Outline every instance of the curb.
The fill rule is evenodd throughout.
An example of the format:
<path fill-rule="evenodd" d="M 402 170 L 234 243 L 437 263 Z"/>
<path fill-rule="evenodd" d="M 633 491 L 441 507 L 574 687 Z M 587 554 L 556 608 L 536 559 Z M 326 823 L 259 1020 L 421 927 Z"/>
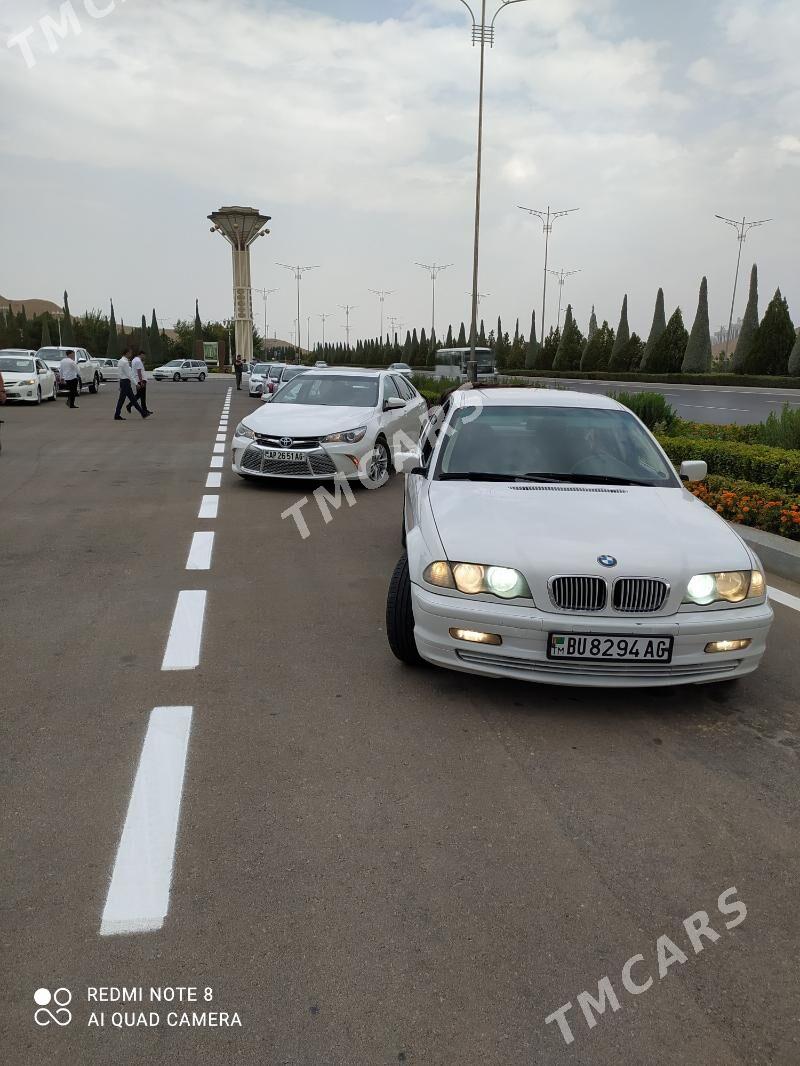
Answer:
<path fill-rule="evenodd" d="M 732 527 L 753 549 L 762 561 L 766 570 L 786 579 L 800 583 L 800 543 L 771 533 L 735 523 L 729 523 Z"/>

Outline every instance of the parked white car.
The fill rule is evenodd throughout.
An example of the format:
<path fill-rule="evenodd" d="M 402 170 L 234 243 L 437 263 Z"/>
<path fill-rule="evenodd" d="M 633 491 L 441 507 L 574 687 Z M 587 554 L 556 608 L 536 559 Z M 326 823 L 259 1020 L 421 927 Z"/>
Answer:
<path fill-rule="evenodd" d="M 99 361 L 92 357 L 85 348 L 71 347 L 62 345 L 42 348 L 36 354 L 55 374 L 59 391 L 64 391 L 59 374 L 59 370 L 62 359 L 66 356 L 67 351 L 73 351 L 77 366 L 80 385 L 79 393 L 88 387 L 89 393 L 98 393 L 102 379 Z"/>
<path fill-rule="evenodd" d="M 308 370 L 282 386 L 269 403 L 244 419 L 234 431 L 232 470 L 246 478 L 332 478 L 339 474 L 349 479 L 361 478 L 366 485 L 377 486 L 386 481 L 396 453 L 408 448 L 418 438 L 427 409 L 424 399 L 403 377 L 383 371 L 329 369 L 322 371 Z"/>
<path fill-rule="evenodd" d="M 395 362 L 390 365 L 388 369 L 393 372 L 401 373 L 409 377 L 413 374 L 413 370 L 409 364 L 402 362 Z"/>
<path fill-rule="evenodd" d="M 104 357 L 97 360 L 100 367 L 101 378 L 102 382 L 118 382 L 120 377 L 119 372 L 118 359 Z"/>
<path fill-rule="evenodd" d="M 0 372 L 3 378 L 8 401 L 16 400 L 36 404 L 41 403 L 43 399 L 52 400 L 57 399 L 58 389 L 56 375 L 32 350 L 14 349 L 2 349 L 0 353 Z"/>
<path fill-rule="evenodd" d="M 264 393 L 269 375 L 273 368 L 282 364 L 268 363 L 257 363 L 253 365 L 249 375 L 248 390 L 250 398 L 260 396 Z"/>
<path fill-rule="evenodd" d="M 207 376 L 208 370 L 206 363 L 201 360 L 181 359 L 175 359 L 153 370 L 153 376 L 156 381 L 169 380 L 176 381 L 187 381 L 193 379 L 203 382 Z"/>
<path fill-rule="evenodd" d="M 763 655 L 772 619 L 763 570 L 757 556 L 722 518 L 691 494 L 680 482 L 705 478 L 705 462 L 683 462 L 679 478 L 662 448 L 638 418 L 613 399 L 576 392 L 526 389 L 460 389 L 451 394 L 416 451 L 397 458 L 404 469 L 416 463 L 406 478 L 404 524 L 405 552 L 392 575 L 387 606 L 387 635 L 393 653 L 405 663 L 429 662 L 461 671 L 554 684 L 634 687 L 728 680 L 755 671 Z"/>
<path fill-rule="evenodd" d="M 269 402 L 273 396 L 282 385 L 291 380 L 299 374 L 307 372 L 310 368 L 297 364 L 276 363 L 272 365 L 266 380 L 262 396 L 262 402 Z"/>

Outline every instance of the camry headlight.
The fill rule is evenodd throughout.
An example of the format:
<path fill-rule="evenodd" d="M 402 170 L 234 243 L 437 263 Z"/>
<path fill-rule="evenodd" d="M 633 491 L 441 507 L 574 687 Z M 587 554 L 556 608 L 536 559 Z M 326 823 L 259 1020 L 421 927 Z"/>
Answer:
<path fill-rule="evenodd" d="M 254 439 L 256 435 L 254 431 L 247 426 L 244 422 L 240 422 L 235 431 L 235 436 L 248 438 L 250 439 Z"/>
<path fill-rule="evenodd" d="M 321 438 L 321 443 L 355 443 L 363 439 L 366 433 L 367 427 L 363 426 L 352 430 L 335 433 L 329 435 Z"/>
<path fill-rule="evenodd" d="M 531 598 L 531 593 L 525 577 L 515 569 L 499 566 L 462 562 L 450 563 L 446 561 L 435 561 L 428 565 L 423 574 L 424 580 L 430 584 L 447 588 L 454 588 L 467 595 L 487 593 L 506 599 L 519 598 Z"/>
<path fill-rule="evenodd" d="M 704 606 L 719 601 L 734 603 L 740 603 L 748 599 L 763 599 L 765 592 L 765 581 L 763 573 L 759 570 L 747 571 L 727 571 L 695 575 L 689 580 L 683 602 Z"/>
<path fill-rule="evenodd" d="M 21 387 L 34 385 L 36 383 L 34 379 L 25 379 L 27 380 L 22 380 L 16 383 Z"/>

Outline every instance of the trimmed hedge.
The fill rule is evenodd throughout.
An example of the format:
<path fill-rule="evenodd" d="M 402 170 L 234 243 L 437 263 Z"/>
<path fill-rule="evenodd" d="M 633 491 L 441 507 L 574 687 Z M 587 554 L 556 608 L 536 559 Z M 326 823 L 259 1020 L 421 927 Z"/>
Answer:
<path fill-rule="evenodd" d="M 690 491 L 727 520 L 800 541 L 800 495 L 788 494 L 771 486 L 717 476 L 710 476 L 707 481 L 690 485 Z"/>
<path fill-rule="evenodd" d="M 794 493 L 800 492 L 800 452 L 792 450 L 734 441 L 714 440 L 707 438 L 677 437 L 659 432 L 658 439 L 671 461 L 677 465 L 686 460 L 706 460 L 710 474 L 769 485 Z"/>
<path fill-rule="evenodd" d="M 723 373 L 693 374 L 657 374 L 598 371 L 536 371 L 520 369 L 503 369 L 498 371 L 499 376 L 509 376 L 548 377 L 553 378 L 566 377 L 571 379 L 613 381 L 636 383 L 687 384 L 696 385 L 718 385 L 796 389 L 800 389 L 800 377 L 787 377 Z"/>

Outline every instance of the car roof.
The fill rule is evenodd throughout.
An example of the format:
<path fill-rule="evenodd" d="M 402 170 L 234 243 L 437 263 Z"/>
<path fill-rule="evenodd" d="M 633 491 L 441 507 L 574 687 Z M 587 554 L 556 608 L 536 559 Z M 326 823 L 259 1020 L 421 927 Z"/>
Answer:
<path fill-rule="evenodd" d="M 35 355 L 34 350 L 15 348 L 4 348 L 0 350 L 0 354 L 18 353 L 22 353 L 26 355 Z"/>
<path fill-rule="evenodd" d="M 479 402 L 486 406 L 531 406 L 620 410 L 626 409 L 615 400 L 604 395 L 565 390 L 532 387 L 485 389 L 479 387 L 470 389 L 459 388 L 449 395 L 458 406 L 472 405 L 476 396 L 480 397 Z"/>

